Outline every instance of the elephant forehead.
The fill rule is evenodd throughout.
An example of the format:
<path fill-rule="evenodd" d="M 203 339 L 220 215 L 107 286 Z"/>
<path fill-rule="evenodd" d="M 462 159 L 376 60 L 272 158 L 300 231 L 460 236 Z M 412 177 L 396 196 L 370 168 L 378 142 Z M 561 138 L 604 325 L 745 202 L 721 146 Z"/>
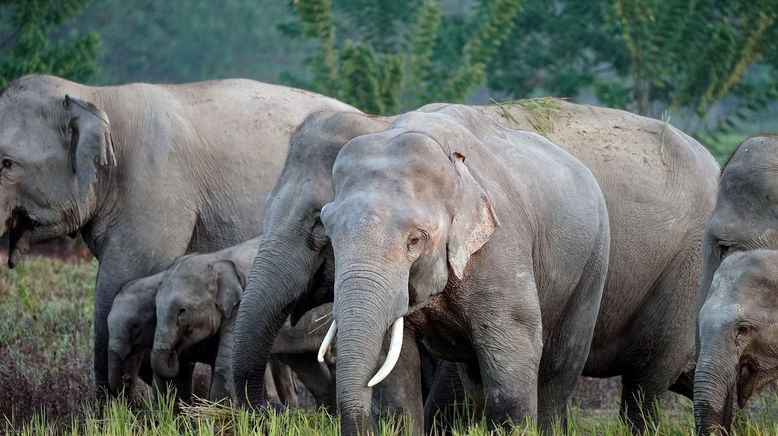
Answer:
<path fill-rule="evenodd" d="M 41 152 L 51 148 L 61 150 L 60 137 L 64 132 L 67 120 L 61 118 L 60 114 L 38 107 L 30 108 L 20 107 L 0 107 L 0 152 L 12 154 L 26 153 L 27 157 L 32 158 L 36 157 L 35 153 Z"/>
<path fill-rule="evenodd" d="M 421 134 L 404 134 L 393 140 L 385 140 L 386 146 L 366 148 L 352 152 L 343 159 L 339 156 L 339 161 L 334 169 L 333 178 L 340 187 L 351 185 L 364 189 L 368 187 L 372 189 L 379 188 L 411 198 L 429 192 L 440 192 L 445 187 L 454 185 L 455 170 L 447 156 L 442 151 L 440 146 Z"/>

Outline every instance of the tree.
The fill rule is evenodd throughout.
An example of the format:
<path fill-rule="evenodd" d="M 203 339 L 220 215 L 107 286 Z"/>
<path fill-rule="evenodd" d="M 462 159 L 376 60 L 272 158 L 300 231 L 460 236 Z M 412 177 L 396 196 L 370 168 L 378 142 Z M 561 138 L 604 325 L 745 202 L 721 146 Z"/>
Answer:
<path fill-rule="evenodd" d="M 459 16 L 444 16 L 436 0 L 399 2 L 388 0 L 342 0 L 334 4 L 329 0 L 292 0 L 292 6 L 299 20 L 282 26 L 287 34 L 315 39 L 318 43 L 317 52 L 306 61 L 312 78 L 306 80 L 287 73 L 284 78 L 287 83 L 321 92 L 340 99 L 371 113 L 384 114 L 413 108 L 431 101 L 461 102 L 479 85 L 485 82 L 487 65 L 508 35 L 521 5 L 519 0 L 481 0 L 470 19 Z M 351 31 L 346 37 L 338 39 L 339 29 L 344 33 Z M 351 23 L 350 27 L 335 23 Z"/>
<path fill-rule="evenodd" d="M 101 69 L 100 82 L 110 84 L 138 81 L 177 83 L 233 77 L 244 77 L 276 83 L 279 74 L 286 69 L 302 71 L 304 57 L 313 49 L 307 41 L 292 40 L 281 33 L 274 24 L 290 19 L 291 12 L 285 3 L 274 0 L 188 0 L 184 1 L 156 0 L 99 0 L 88 7 L 75 25 L 82 31 L 99 31 L 104 49 L 100 61 Z"/>
<path fill-rule="evenodd" d="M 4 89 L 8 82 L 25 74 L 38 73 L 54 74 L 78 81 L 90 81 L 98 74 L 97 56 L 100 48 L 100 40 L 96 33 L 91 33 L 81 36 L 70 34 L 64 35 L 62 29 L 63 24 L 77 15 L 92 0 L 0 0 L 0 34 L 3 38 L 0 42 L 0 89 Z"/>
<path fill-rule="evenodd" d="M 683 113 L 687 119 L 696 119 L 698 131 L 733 127 L 736 119 L 747 119 L 747 113 L 763 110 L 778 96 L 778 65 L 775 61 L 778 35 L 778 0 L 595 0 L 584 2 L 569 0 L 546 1 L 526 0 L 524 10 L 517 18 L 510 44 L 504 45 L 490 66 L 490 86 L 520 98 L 539 90 L 573 98 L 590 89 L 602 104 L 634 110 L 639 113 L 658 117 L 665 111 Z M 714 108 L 722 116 L 712 121 L 708 114 Z"/>

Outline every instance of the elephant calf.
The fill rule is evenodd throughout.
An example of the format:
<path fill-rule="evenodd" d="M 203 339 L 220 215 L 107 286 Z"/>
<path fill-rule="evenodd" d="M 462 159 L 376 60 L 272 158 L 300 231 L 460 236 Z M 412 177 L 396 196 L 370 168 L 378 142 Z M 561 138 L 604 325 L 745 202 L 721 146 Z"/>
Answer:
<path fill-rule="evenodd" d="M 231 382 L 232 330 L 235 310 L 239 303 L 246 280 L 244 275 L 250 267 L 258 245 L 258 239 L 253 239 L 238 245 L 212 253 L 180 256 L 164 274 L 155 296 L 156 314 L 156 326 L 151 357 L 151 364 L 155 375 L 164 379 L 189 378 L 193 365 L 183 365 L 179 356 L 190 355 L 198 360 L 206 360 L 213 363 L 210 399 L 215 400 L 234 396 Z"/>
<path fill-rule="evenodd" d="M 778 325 L 778 250 L 755 250 L 736 253 L 723 259 L 713 278 L 708 296 L 699 314 L 699 329 L 701 348 L 695 379 L 695 413 L 701 434 L 707 434 L 718 426 L 728 431 L 732 421 L 733 397 L 742 408 L 750 397 L 769 382 L 778 379 L 778 340 L 775 335 Z"/>
<path fill-rule="evenodd" d="M 196 361 L 212 365 L 212 380 L 209 398 L 215 400 L 232 396 L 231 365 L 230 355 L 232 342 L 230 330 L 234 311 L 239 302 L 245 281 L 260 239 L 254 238 L 241 244 L 213 253 L 182 256 L 168 269 L 157 274 L 129 282 L 116 297 L 109 316 L 109 380 L 113 390 L 131 392 L 139 362 L 151 353 L 154 374 L 176 386 L 178 397 L 187 401 L 191 398 L 192 372 Z M 318 364 L 315 359 L 318 346 L 323 337 L 325 328 L 314 329 L 320 318 L 331 310 L 331 306 L 323 306 L 304 314 L 294 328 L 287 322 L 273 347 L 274 357 L 265 374 L 265 382 L 271 392 L 271 398 L 294 408 L 298 403 L 290 365 L 319 404 L 334 408 L 333 385 L 330 374 L 335 372 L 326 364 Z M 141 373 L 141 378 L 150 383 L 152 378 Z"/>
<path fill-rule="evenodd" d="M 778 258 L 773 252 L 760 250 L 778 250 L 778 185 L 774 170 L 778 165 L 778 135 L 760 134 L 748 139 L 741 144 L 722 170 L 715 210 L 707 224 L 704 238 L 701 293 L 704 304 L 699 317 L 699 357 L 695 379 L 695 418 L 698 431 L 703 435 L 718 427 L 728 428 L 731 424 L 731 412 L 733 397 L 737 391 L 738 402 L 742 405 L 753 392 L 775 376 L 778 366 L 769 354 L 776 345 L 769 338 L 770 330 L 775 331 L 775 321 L 770 316 L 776 305 L 769 290 L 775 290 L 777 270 L 771 269 L 768 263 Z"/>
<path fill-rule="evenodd" d="M 132 281 L 125 285 L 114 301 L 108 318 L 109 334 L 109 379 L 112 389 L 128 393 L 134 392 L 136 376 L 148 384 L 152 384 L 152 372 L 148 363 L 149 353 L 153 346 L 156 324 L 156 295 L 165 273 L 161 272 L 157 274 Z M 274 359 L 266 371 L 265 378 L 271 400 L 294 405 L 296 397 L 291 375 L 287 366 Z M 177 375 L 173 381 L 179 398 L 189 401 L 194 390 L 194 378 L 188 370 L 185 374 Z M 195 363 L 200 362 L 213 365 L 213 359 L 206 346 L 204 351 L 197 347 L 186 355 L 185 367 L 192 370 Z"/>

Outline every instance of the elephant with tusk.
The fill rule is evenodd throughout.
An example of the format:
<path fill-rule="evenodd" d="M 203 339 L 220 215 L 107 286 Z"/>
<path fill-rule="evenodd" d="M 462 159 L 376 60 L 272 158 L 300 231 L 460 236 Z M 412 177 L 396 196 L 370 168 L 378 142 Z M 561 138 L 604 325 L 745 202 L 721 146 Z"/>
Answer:
<path fill-rule="evenodd" d="M 715 204 L 719 166 L 702 145 L 670 125 L 626 112 L 548 99 L 549 109 L 529 109 L 521 103 L 471 107 L 491 120 L 511 129 L 537 130 L 583 162 L 597 178 L 607 204 L 611 231 L 611 253 L 603 296 L 584 375 L 596 377 L 623 376 L 621 414 L 639 433 L 653 417 L 654 403 L 668 388 L 691 398 L 695 349 L 695 336 L 702 241 L 705 224 Z M 395 117 L 375 117 L 352 113 L 324 112 L 311 115 L 294 136 L 285 167 L 270 195 L 263 229 L 270 237 L 261 245 L 236 322 L 235 379 L 239 388 L 248 394 L 238 399 L 256 406 L 264 403 L 262 372 L 274 337 L 288 315 L 304 310 L 309 301 L 333 301 L 335 259 L 330 240 L 320 220 L 321 207 L 334 199 L 332 175 L 333 162 L 345 143 L 358 136 L 385 130 Z M 388 377 L 409 380 L 409 375 L 398 374 L 397 366 Z M 380 389 L 399 384 L 394 380 L 376 385 Z M 433 111 L 445 104 L 431 104 L 420 110 Z M 460 374 L 476 374 L 477 368 L 465 367 Z M 404 343 L 400 361 L 411 354 Z M 465 353 L 453 360 L 465 361 L 471 358 Z M 411 326 L 405 322 L 403 335 L 408 336 Z M 429 408 L 428 418 L 435 414 L 438 406 Z M 468 380 L 468 386 L 478 386 L 477 380 Z M 452 335 L 453 344 L 463 339 Z M 414 405 L 410 398 L 402 404 Z M 452 397 L 442 392 L 439 398 Z M 537 123 L 539 117 L 548 122 Z"/>

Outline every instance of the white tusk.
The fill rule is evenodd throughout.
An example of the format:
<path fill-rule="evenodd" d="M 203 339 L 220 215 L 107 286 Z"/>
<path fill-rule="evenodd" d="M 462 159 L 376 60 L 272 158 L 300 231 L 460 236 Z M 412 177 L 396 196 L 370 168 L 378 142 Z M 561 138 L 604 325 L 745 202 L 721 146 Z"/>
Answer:
<path fill-rule="evenodd" d="M 403 317 L 399 317 L 392 325 L 392 329 L 389 349 L 384 363 L 372 379 L 368 382 L 367 386 L 372 387 L 384 380 L 389 374 L 398 361 L 402 347 L 403 337 L 403 326 L 404 324 Z"/>
<path fill-rule="evenodd" d="M 318 353 L 317 359 L 319 363 L 323 363 L 325 355 L 330 348 L 333 339 L 336 333 L 337 329 L 336 320 L 335 322 L 334 318 L 323 340 Z"/>

